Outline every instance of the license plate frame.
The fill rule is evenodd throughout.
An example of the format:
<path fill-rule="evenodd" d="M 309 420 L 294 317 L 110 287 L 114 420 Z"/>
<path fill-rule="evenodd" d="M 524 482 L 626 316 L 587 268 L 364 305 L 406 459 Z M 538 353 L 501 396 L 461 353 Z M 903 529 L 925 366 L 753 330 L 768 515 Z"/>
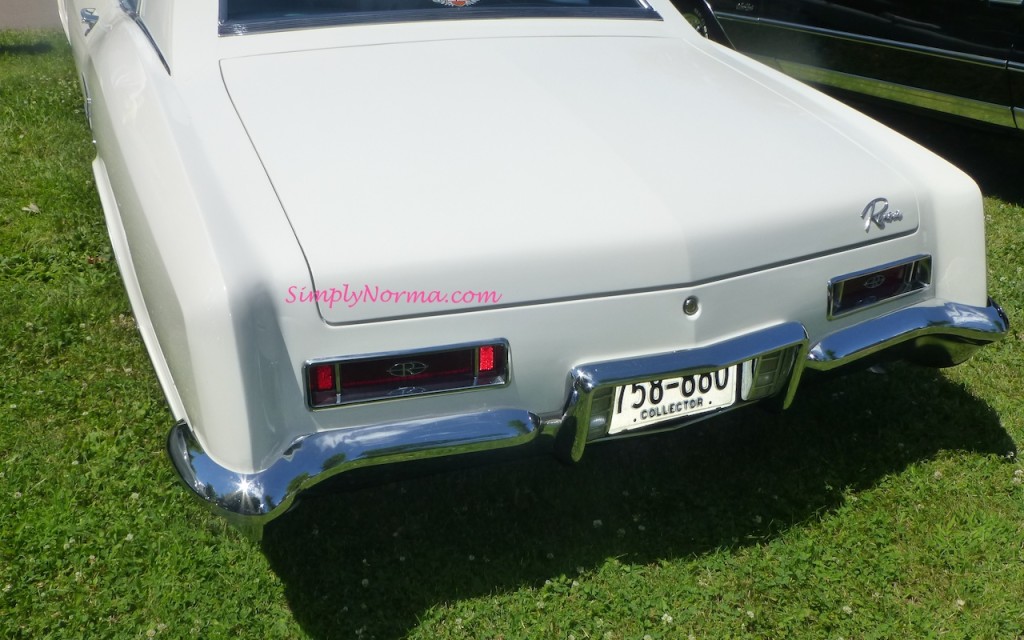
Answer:
<path fill-rule="evenodd" d="M 649 380 L 617 386 L 614 391 L 608 429 L 608 436 L 645 428 L 662 423 L 729 407 L 736 403 L 740 387 L 739 380 L 740 365 L 733 365 L 713 371 L 687 374 L 666 378 Z"/>

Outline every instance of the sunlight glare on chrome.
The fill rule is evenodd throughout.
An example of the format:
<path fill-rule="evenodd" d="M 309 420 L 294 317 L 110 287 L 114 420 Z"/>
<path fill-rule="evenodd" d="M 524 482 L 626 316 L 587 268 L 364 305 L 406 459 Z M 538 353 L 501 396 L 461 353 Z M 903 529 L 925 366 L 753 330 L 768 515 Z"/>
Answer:
<path fill-rule="evenodd" d="M 240 475 L 235 484 L 241 502 L 247 506 L 257 506 L 260 510 L 265 506 L 262 498 L 263 490 L 261 484 L 253 481 L 248 477 Z"/>

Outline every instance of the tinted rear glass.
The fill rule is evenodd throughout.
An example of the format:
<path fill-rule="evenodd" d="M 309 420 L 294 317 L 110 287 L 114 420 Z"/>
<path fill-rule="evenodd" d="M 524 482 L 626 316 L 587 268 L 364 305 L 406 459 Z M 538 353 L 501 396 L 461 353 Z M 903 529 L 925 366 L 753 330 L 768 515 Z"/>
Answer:
<path fill-rule="evenodd" d="M 585 17 L 631 19 L 660 18 L 643 0 L 221 0 L 221 34 L 242 34 L 247 32 L 304 28 L 359 22 L 391 22 L 444 19 L 524 17 Z"/>

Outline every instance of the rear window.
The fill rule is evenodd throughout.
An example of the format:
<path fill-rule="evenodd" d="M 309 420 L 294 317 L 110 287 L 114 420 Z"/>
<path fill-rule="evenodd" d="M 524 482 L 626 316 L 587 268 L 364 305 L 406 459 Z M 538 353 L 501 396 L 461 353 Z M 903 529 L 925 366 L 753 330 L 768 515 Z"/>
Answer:
<path fill-rule="evenodd" d="M 660 19 L 657 13 L 643 0 L 221 0 L 220 31 L 222 35 L 243 34 L 251 32 L 309 28 L 350 23 L 381 22 L 398 22 L 445 19 L 531 17 L 586 17 L 616 19 Z"/>

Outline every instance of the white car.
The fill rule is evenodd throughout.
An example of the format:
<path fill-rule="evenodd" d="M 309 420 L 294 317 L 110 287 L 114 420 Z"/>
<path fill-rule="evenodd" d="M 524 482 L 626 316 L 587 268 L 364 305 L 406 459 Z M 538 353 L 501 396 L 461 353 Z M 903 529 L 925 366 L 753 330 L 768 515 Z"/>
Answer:
<path fill-rule="evenodd" d="M 169 457 L 191 491 L 252 535 L 292 505 L 298 493 L 333 475 L 359 468 L 517 447 L 577 460 L 592 443 L 677 427 L 759 401 L 789 405 L 803 375 L 886 358 L 903 358 L 938 366 L 954 365 L 1007 332 L 1008 319 L 987 296 L 982 201 L 974 182 L 943 160 L 852 110 L 699 34 L 668 0 L 64 0 L 59 9 L 80 73 L 98 153 L 93 168 L 114 249 L 141 332 L 175 419 L 169 438 Z"/>

